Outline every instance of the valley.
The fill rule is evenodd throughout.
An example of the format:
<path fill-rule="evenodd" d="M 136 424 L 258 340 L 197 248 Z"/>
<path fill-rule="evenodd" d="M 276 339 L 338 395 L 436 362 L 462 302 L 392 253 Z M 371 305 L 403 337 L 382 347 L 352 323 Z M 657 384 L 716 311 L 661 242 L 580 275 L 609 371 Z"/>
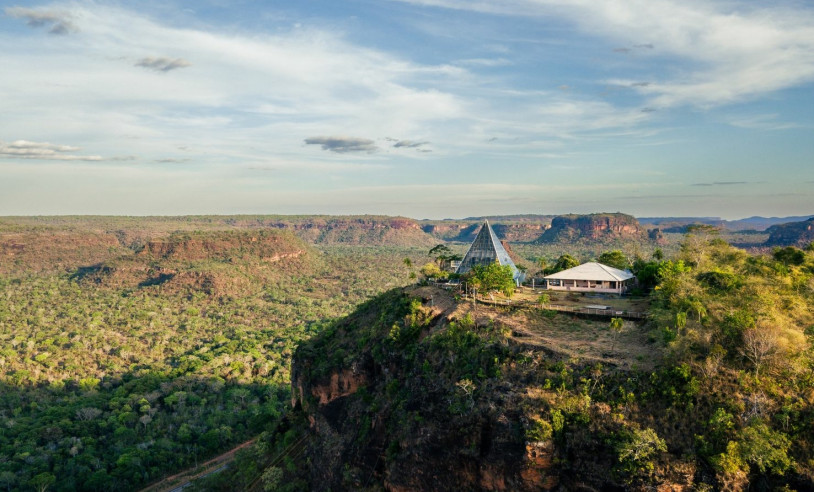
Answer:
<path fill-rule="evenodd" d="M 487 297 L 475 304 L 453 291 L 421 286 L 420 265 L 433 261 L 427 251 L 443 237 L 467 238 L 459 227 L 454 236 L 411 219 L 379 217 L 242 217 L 203 216 L 172 218 L 82 217 L 0 218 L 0 483 L 9 490 L 137 490 L 256 438 L 228 468 L 193 485 L 203 490 L 261 489 L 275 483 L 284 489 L 453 490 L 461 486 L 491 490 L 596 487 L 644 487 L 648 484 L 735 486 L 757 480 L 800 486 L 811 483 L 811 357 L 812 253 L 800 249 L 732 248 L 723 239 L 741 232 L 666 233 L 655 241 L 639 226 L 584 226 L 607 217 L 583 216 L 546 224 L 523 217 L 496 223 L 496 231 L 523 240 L 510 245 L 516 262 L 534 274 L 542 257 L 550 265 L 563 253 L 587 262 L 612 249 L 656 271 L 656 291 L 638 300 L 594 300 L 555 294 L 551 304 L 576 306 L 603 303 L 619 309 L 646 309 L 646 321 L 627 320 L 618 334 L 609 330 L 607 318 L 552 311 L 534 303 L 540 293 L 527 287 L 505 302 L 531 305 L 502 307 Z M 747 344 L 756 327 L 773 326 L 770 351 L 752 356 Z M 766 438 L 774 461 L 761 462 L 745 443 L 755 433 Z M 634 444 L 648 448 L 646 457 L 631 461 L 620 457 Z M 606 477 L 599 481 L 570 482 L 567 476 Z M 467 243 L 452 241 L 451 250 L 464 253 Z M 650 259 L 656 249 L 664 250 L 665 260 Z M 553 241 L 539 238 L 559 230 Z"/>

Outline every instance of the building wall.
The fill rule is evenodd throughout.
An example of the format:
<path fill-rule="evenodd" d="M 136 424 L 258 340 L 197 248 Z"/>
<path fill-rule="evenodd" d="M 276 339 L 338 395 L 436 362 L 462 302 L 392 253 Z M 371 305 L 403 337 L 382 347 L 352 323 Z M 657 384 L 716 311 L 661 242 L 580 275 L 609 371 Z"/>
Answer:
<path fill-rule="evenodd" d="M 608 288 L 593 288 L 585 287 L 563 286 L 546 286 L 546 290 L 559 291 L 583 292 L 612 293 L 621 294 L 623 291 L 619 288 L 614 289 Z"/>
<path fill-rule="evenodd" d="M 600 282 L 580 280 L 559 280 L 559 285 L 552 285 L 551 280 L 547 280 L 545 289 L 556 291 L 586 292 L 607 293 L 613 293 L 620 294 L 625 292 L 633 286 L 633 281 L 620 282 Z M 617 286 L 613 288 L 613 283 Z"/>

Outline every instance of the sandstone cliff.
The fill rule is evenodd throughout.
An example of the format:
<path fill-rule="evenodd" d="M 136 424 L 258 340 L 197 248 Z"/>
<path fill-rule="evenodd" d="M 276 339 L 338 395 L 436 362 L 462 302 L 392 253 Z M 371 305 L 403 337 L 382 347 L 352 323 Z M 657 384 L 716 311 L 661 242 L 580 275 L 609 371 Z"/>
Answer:
<path fill-rule="evenodd" d="M 579 215 L 565 215 L 556 217 L 552 220 L 551 227 L 538 239 L 542 242 L 585 240 L 600 240 L 608 238 L 628 238 L 640 240 L 646 238 L 646 231 L 635 218 L 629 215 L 620 213 L 603 213 L 599 214 Z"/>

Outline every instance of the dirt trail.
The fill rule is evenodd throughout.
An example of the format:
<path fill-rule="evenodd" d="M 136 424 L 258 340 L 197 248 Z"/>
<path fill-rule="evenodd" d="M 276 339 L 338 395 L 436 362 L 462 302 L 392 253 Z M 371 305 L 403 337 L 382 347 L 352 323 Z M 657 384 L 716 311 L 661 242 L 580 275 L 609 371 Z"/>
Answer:
<path fill-rule="evenodd" d="M 255 438 L 241 444 L 234 448 L 193 468 L 188 469 L 168 477 L 141 490 L 140 492 L 165 492 L 182 489 L 190 482 L 223 467 L 233 461 L 235 456 L 236 452 L 249 446 L 255 442 Z"/>

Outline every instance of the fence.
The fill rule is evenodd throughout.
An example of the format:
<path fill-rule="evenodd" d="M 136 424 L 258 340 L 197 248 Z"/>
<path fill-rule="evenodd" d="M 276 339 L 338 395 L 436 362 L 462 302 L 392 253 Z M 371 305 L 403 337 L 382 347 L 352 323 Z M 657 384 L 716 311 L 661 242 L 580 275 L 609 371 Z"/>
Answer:
<path fill-rule="evenodd" d="M 577 314 L 598 316 L 611 317 L 617 317 L 627 319 L 647 319 L 647 312 L 642 312 L 614 309 L 601 309 L 575 306 L 571 306 L 548 304 L 541 304 L 530 301 L 492 300 L 485 298 L 479 297 L 475 300 L 480 304 L 519 308 L 540 308 L 547 310 Z M 471 299 L 470 295 L 463 295 L 464 298 Z"/>

